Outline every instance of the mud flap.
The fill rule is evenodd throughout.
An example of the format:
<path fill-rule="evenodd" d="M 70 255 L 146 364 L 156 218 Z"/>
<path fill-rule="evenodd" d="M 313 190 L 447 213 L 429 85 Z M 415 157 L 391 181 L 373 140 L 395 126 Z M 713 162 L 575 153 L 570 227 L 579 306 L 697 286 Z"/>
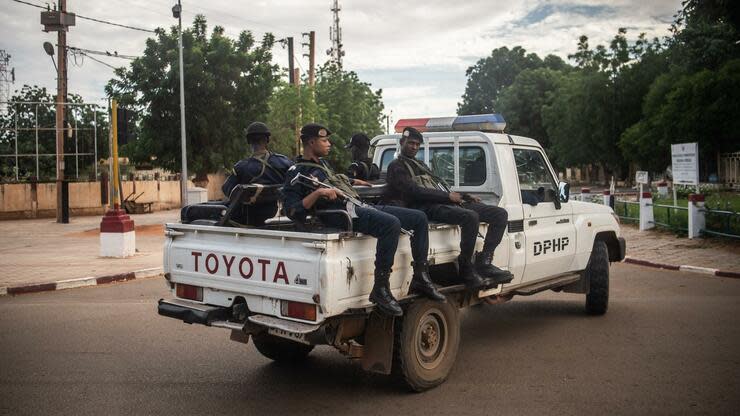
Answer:
<path fill-rule="evenodd" d="M 250 335 L 241 330 L 232 329 L 231 332 L 230 336 L 230 340 L 241 343 L 248 344 L 250 336 Z"/>
<path fill-rule="evenodd" d="M 384 374 L 391 374 L 393 355 L 394 329 L 394 318 L 383 315 L 373 311 L 369 317 L 364 337 L 365 342 L 362 360 L 362 368 L 366 371 Z"/>

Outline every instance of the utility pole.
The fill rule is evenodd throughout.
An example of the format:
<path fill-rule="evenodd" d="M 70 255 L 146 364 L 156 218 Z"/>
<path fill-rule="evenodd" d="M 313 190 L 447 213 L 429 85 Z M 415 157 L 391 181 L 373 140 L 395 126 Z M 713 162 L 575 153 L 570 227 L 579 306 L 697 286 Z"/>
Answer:
<path fill-rule="evenodd" d="M 172 9 L 173 17 L 178 19 L 179 50 L 180 100 L 181 134 L 181 207 L 187 206 L 187 183 L 188 179 L 187 166 L 186 131 L 184 88 L 184 75 L 183 52 L 182 27 L 182 10 L 181 1 L 179 1 Z"/>
<path fill-rule="evenodd" d="M 9 68 L 11 56 L 4 50 L 0 48 L 0 113 L 7 113 L 9 108 L 9 103 L 11 96 L 11 84 L 13 84 L 15 80 L 15 75 L 14 68 Z"/>
<path fill-rule="evenodd" d="M 288 64 L 289 80 L 289 84 L 294 85 L 296 83 L 294 71 L 294 41 L 293 37 L 287 37 L 288 49 Z"/>
<path fill-rule="evenodd" d="M 44 32 L 57 31 L 57 86 L 56 109 L 56 121 L 55 125 L 56 135 L 56 191 L 57 195 L 56 216 L 58 223 L 69 223 L 68 188 L 65 180 L 64 147 L 64 130 L 65 108 L 67 93 L 67 57 L 66 34 L 69 27 L 75 25 L 75 14 L 66 12 L 66 0 L 58 0 L 58 10 L 41 12 L 41 22 L 44 26 Z"/>
<path fill-rule="evenodd" d="M 309 86 L 313 87 L 315 84 L 315 31 L 309 31 L 311 32 L 301 34 L 309 37 L 309 43 L 302 43 L 303 46 L 308 46 L 309 50 L 309 54 L 303 54 L 304 57 L 308 57 L 309 61 L 308 78 Z"/>
<path fill-rule="evenodd" d="M 330 29 L 330 39 L 332 42 L 332 47 L 327 51 L 327 55 L 331 56 L 331 58 L 337 65 L 340 69 L 342 66 L 342 58 L 344 55 L 340 23 L 339 12 L 341 8 L 339 4 L 339 0 L 333 0 L 333 7 L 329 10 L 333 12 L 333 25 Z"/>

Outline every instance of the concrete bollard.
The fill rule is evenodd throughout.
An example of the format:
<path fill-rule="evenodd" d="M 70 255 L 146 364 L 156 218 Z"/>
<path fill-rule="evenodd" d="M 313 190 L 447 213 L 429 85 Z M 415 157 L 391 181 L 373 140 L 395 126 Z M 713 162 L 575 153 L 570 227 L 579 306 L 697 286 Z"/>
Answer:
<path fill-rule="evenodd" d="M 135 255 L 135 238 L 134 221 L 121 209 L 111 209 L 106 213 L 101 222 L 100 229 L 100 255 L 103 257 L 129 257 Z"/>
<path fill-rule="evenodd" d="M 613 210 L 614 206 L 614 201 L 613 203 L 614 198 L 609 190 L 604 190 L 603 193 L 603 204 L 612 208 Z"/>
<path fill-rule="evenodd" d="M 691 239 L 700 237 L 702 232 L 705 228 L 706 224 L 706 217 L 704 209 L 705 205 L 705 197 L 701 194 L 689 194 L 688 211 L 688 238 Z"/>
<path fill-rule="evenodd" d="M 639 204 L 640 209 L 639 214 L 639 230 L 644 231 L 655 227 L 654 220 L 653 204 L 652 200 L 652 196 L 650 192 L 643 192 L 640 199 Z"/>
<path fill-rule="evenodd" d="M 590 194 L 590 188 L 582 188 L 581 191 L 581 201 L 585 202 L 589 202 L 591 201 Z"/>

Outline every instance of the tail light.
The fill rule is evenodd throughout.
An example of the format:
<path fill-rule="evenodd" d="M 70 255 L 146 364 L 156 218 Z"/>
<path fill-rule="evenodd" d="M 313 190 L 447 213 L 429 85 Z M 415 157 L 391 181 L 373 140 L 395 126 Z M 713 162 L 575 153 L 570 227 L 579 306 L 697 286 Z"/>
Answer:
<path fill-rule="evenodd" d="M 281 315 L 293 318 L 311 321 L 316 321 L 316 305 L 312 304 L 282 300 L 281 303 Z"/>
<path fill-rule="evenodd" d="M 195 286 L 183 284 L 178 283 L 176 289 L 176 296 L 181 298 L 198 301 L 203 301 L 203 288 Z"/>

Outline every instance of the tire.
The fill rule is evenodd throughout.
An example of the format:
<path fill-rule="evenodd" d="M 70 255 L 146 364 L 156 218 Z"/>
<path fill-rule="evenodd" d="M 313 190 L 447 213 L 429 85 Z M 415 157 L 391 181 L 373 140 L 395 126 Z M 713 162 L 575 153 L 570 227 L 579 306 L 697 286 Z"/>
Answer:
<path fill-rule="evenodd" d="M 594 244 L 592 252 L 587 266 L 584 272 L 586 277 L 589 281 L 589 291 L 586 297 L 585 308 L 587 313 L 591 315 L 602 315 L 606 313 L 608 308 L 609 294 L 609 255 L 607 246 L 605 242 L 597 240 Z"/>
<path fill-rule="evenodd" d="M 458 310 L 453 306 L 453 302 L 441 303 L 424 299 L 413 302 L 401 318 L 397 319 L 395 331 L 393 372 L 400 381 L 413 391 L 420 392 L 433 388 L 444 382 L 449 374 L 455 362 L 460 340 L 460 330 Z"/>
<path fill-rule="evenodd" d="M 305 360 L 314 347 L 313 345 L 307 345 L 285 339 L 271 335 L 266 332 L 263 332 L 258 334 L 254 334 L 252 338 L 256 349 L 264 356 L 277 362 L 285 362 L 296 363 Z"/>

